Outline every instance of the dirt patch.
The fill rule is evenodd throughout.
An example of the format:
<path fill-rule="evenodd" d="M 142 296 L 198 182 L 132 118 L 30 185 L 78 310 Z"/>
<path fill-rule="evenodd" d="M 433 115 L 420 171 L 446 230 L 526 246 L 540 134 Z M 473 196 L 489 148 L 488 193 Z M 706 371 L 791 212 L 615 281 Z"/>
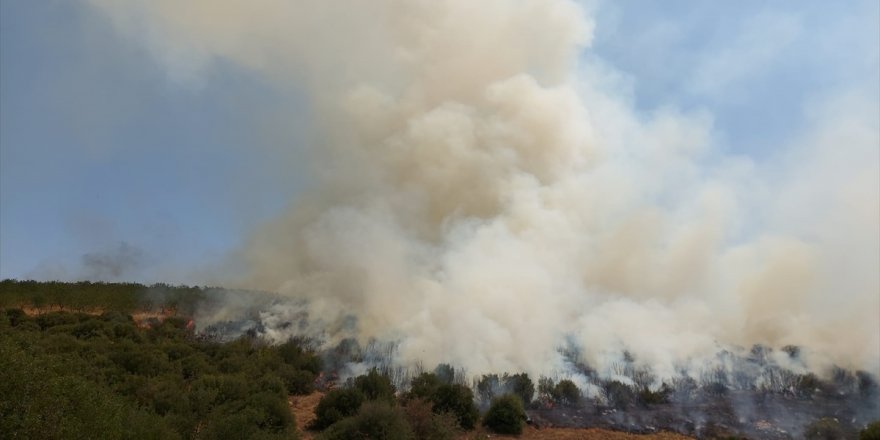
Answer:
<path fill-rule="evenodd" d="M 315 433 L 304 428 L 315 419 L 315 409 L 325 393 L 319 392 L 315 392 L 308 395 L 302 396 L 289 396 L 288 401 L 289 406 L 294 416 L 297 429 L 303 440 L 308 440 L 313 438 Z"/>

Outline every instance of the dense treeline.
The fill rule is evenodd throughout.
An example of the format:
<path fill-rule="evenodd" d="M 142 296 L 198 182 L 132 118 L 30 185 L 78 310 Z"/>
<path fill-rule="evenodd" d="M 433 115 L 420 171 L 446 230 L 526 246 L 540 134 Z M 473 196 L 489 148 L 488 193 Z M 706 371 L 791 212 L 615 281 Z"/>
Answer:
<path fill-rule="evenodd" d="M 149 310 L 161 308 L 173 309 L 185 314 L 190 314 L 213 293 L 223 289 L 155 284 L 150 286 L 134 283 L 111 283 L 83 281 L 79 282 L 61 282 L 55 281 L 41 282 L 29 280 L 22 281 L 7 279 L 0 281 L 0 308 L 32 307 L 49 309 L 78 311 L 91 310 L 116 311 L 126 313 L 142 310 Z"/>
<path fill-rule="evenodd" d="M 193 334 L 183 319 L 170 317 L 150 328 L 139 328 L 129 315 L 109 310 L 100 315 L 72 312 L 49 312 L 30 317 L 20 309 L 10 308 L 0 311 L 0 430 L 7 438 L 84 439 L 88 438 L 175 439 L 296 439 L 296 425 L 287 402 L 287 395 L 311 393 L 322 363 L 305 341 L 293 340 L 274 346 L 257 339 L 247 337 L 224 343 L 208 341 Z M 441 366 L 436 373 L 424 373 L 413 379 L 410 392 L 398 392 L 387 376 L 374 369 L 327 392 L 316 409 L 316 418 L 308 428 L 321 431 L 321 439 L 369 438 L 452 439 L 461 431 L 475 428 L 480 417 L 471 388 L 452 381 Z M 510 393 L 488 412 L 494 415 L 483 424 L 500 432 L 519 432 L 525 419 L 521 397 Z M 529 380 L 524 376 L 516 376 L 520 382 Z"/>
<path fill-rule="evenodd" d="M 53 312 L 30 317 L 18 309 L 5 309 L 0 315 L 0 430 L 6 438 L 57 438 L 236 439 L 249 438 L 284 439 L 296 437 L 295 423 L 287 402 L 287 395 L 309 393 L 321 368 L 319 358 L 295 340 L 274 347 L 256 339 L 245 338 L 224 344 L 197 339 L 187 328 L 185 319 L 169 318 L 150 329 L 138 328 L 128 315 L 111 311 L 98 316 L 79 313 Z"/>

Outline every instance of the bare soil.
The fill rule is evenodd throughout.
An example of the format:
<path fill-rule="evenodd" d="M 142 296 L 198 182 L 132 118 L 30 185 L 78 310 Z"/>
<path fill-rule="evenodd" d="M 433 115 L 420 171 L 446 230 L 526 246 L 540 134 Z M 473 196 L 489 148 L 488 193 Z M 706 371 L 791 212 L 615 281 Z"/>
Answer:
<path fill-rule="evenodd" d="M 315 419 L 315 409 L 318 403 L 325 393 L 317 391 L 308 395 L 302 396 L 289 396 L 288 403 L 294 416 L 297 429 L 303 440 L 309 440 L 313 438 L 315 433 L 304 428 Z"/>

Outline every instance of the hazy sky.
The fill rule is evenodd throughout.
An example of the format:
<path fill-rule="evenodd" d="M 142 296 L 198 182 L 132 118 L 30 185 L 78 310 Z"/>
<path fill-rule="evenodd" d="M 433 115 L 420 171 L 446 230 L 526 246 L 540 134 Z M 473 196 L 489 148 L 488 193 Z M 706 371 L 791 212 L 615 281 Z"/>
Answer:
<path fill-rule="evenodd" d="M 279 165 L 271 152 L 280 145 L 309 143 L 309 112 L 297 91 L 278 91 L 262 78 L 231 63 L 212 66 L 209 73 L 191 77 L 170 77 L 141 44 L 117 33 L 105 17 L 78 1 L 2 0 L 0 9 L 0 278 L 137 280 L 203 283 L 202 273 L 241 245 L 248 231 L 282 211 L 308 180 L 306 162 L 299 168 Z M 880 107 L 880 4 L 875 0 L 833 2 L 823 1 L 631 1 L 593 3 L 596 25 L 592 47 L 582 54 L 582 69 L 607 74 L 609 83 L 646 115 L 664 107 L 704 113 L 712 120 L 712 135 L 720 151 L 749 158 L 759 165 L 772 159 L 809 127 L 811 105 L 839 94 L 856 93 Z"/>

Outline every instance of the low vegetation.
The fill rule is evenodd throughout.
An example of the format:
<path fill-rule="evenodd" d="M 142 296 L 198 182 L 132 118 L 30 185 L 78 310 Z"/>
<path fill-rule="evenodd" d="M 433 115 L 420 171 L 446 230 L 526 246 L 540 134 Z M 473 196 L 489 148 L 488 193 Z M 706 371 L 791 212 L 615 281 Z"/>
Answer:
<path fill-rule="evenodd" d="M 521 398 L 513 394 L 506 394 L 493 399 L 489 409 L 485 415 L 483 421 L 483 425 L 495 432 L 501 434 L 510 434 L 517 435 L 522 432 L 526 417 Z"/>
<path fill-rule="evenodd" d="M 859 440 L 880 440 L 880 420 L 871 423 L 859 432 Z"/>
<path fill-rule="evenodd" d="M 245 338 L 224 344 L 196 339 L 184 319 L 170 318 L 151 328 L 139 328 L 129 316 L 116 312 L 93 315 L 80 313 L 52 312 L 30 318 L 19 309 L 6 309 L 0 315 L 0 416 L 0 431 L 12 438 L 140 438 L 222 439 L 245 438 L 287 439 L 296 437 L 295 423 L 287 404 L 287 395 L 309 393 L 321 361 L 312 353 L 296 346 L 296 341 L 274 347 L 256 339 Z"/>
<path fill-rule="evenodd" d="M 236 339 L 195 333 L 188 315 L 228 292 L 216 289 L 116 283 L 43 283 L 7 280 L 0 282 L 0 429 L 4 438 L 213 439 L 291 439 L 299 437 L 287 396 L 310 394 L 318 387 L 325 392 L 315 408 L 315 418 L 305 428 L 321 439 L 361 438 L 451 440 L 480 425 L 493 433 L 515 435 L 523 431 L 528 412 L 541 424 L 540 415 L 594 411 L 652 411 L 656 405 L 709 404 L 746 391 L 762 398 L 779 394 L 789 401 L 805 403 L 851 398 L 871 403 L 879 391 L 872 374 L 835 369 L 830 376 L 791 372 L 768 362 L 772 349 L 754 346 L 746 358 L 736 359 L 748 369 L 761 372 L 761 382 L 736 370 L 712 369 L 696 379 L 682 375 L 665 383 L 637 364 L 633 355 L 624 356 L 613 378 L 601 377 L 581 363 L 571 362 L 583 389 L 570 379 L 539 378 L 535 384 L 526 373 L 485 374 L 469 382 L 464 371 L 445 363 L 416 375 L 369 360 L 390 356 L 387 346 L 372 342 L 363 347 L 354 339 L 342 339 L 335 347 L 316 352 L 312 340 L 296 339 L 273 345 L 249 332 Z M 869 425 L 821 417 L 807 426 L 794 427 L 806 438 L 845 438 L 880 439 L 880 421 Z M 378 366 L 341 382 L 336 374 L 353 364 Z M 722 436 L 738 434 L 724 425 L 707 424 L 701 433 Z M 162 310 L 161 316 L 144 321 L 143 310 Z M 801 354 L 796 346 L 781 350 L 793 359 Z"/>

